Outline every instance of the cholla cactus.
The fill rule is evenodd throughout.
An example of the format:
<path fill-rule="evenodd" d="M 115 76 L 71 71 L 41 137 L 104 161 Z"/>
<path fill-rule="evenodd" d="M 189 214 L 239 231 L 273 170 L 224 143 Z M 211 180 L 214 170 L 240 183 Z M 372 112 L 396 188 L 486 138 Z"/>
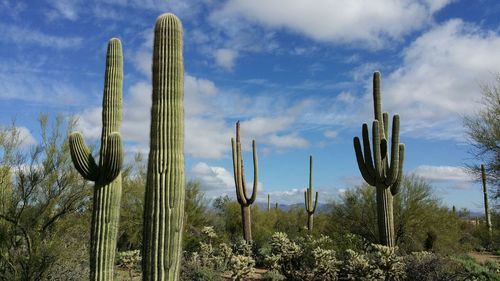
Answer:
<path fill-rule="evenodd" d="M 234 251 L 232 251 L 236 254 L 248 256 L 252 256 L 252 251 L 253 243 L 250 241 L 248 241 L 241 239 L 234 244 Z"/>
<path fill-rule="evenodd" d="M 335 251 L 323 249 L 318 247 L 312 251 L 312 253 L 314 258 L 315 266 L 313 270 L 313 274 L 314 276 L 313 280 L 328 280 L 335 281 L 339 279 L 337 274 L 339 271 L 339 267 L 341 263 L 337 260 L 335 255 Z"/>
<path fill-rule="evenodd" d="M 273 234 L 270 242 L 271 248 L 271 253 L 275 255 L 279 255 L 283 259 L 290 259 L 295 256 L 301 253 L 301 248 L 294 242 L 289 239 L 286 233 L 281 232 L 277 232 Z"/>
<path fill-rule="evenodd" d="M 345 279 L 355 281 L 357 280 L 362 281 L 368 281 L 373 279 L 371 274 L 372 268 L 370 265 L 369 259 L 363 254 L 358 253 L 348 248 L 345 253 L 345 259 L 342 266 L 342 271 Z"/>
<path fill-rule="evenodd" d="M 405 276 L 405 265 L 402 258 L 396 255 L 397 247 L 390 247 L 382 245 L 376 244 L 372 244 L 371 249 L 371 263 L 374 270 L 373 273 L 373 278 L 377 280 L 389 280 L 394 281 L 403 280 Z"/>
<path fill-rule="evenodd" d="M 133 277 L 133 273 L 132 275 L 133 270 L 137 268 L 140 264 L 141 260 L 141 255 L 139 250 L 130 250 L 132 251 L 128 251 L 118 252 L 117 257 L 117 263 L 128 270 L 130 279 L 134 278 Z"/>
<path fill-rule="evenodd" d="M 231 272 L 231 279 L 236 281 L 245 280 L 242 278 L 244 278 L 250 275 L 254 272 L 255 261 L 252 257 L 243 255 L 233 255 L 230 260 L 229 264 L 229 268 Z"/>
<path fill-rule="evenodd" d="M 231 247 L 225 243 L 221 243 L 218 248 L 218 255 L 220 258 L 220 268 L 223 269 L 227 268 L 228 265 L 231 257 L 233 256 L 233 252 Z"/>
<path fill-rule="evenodd" d="M 217 238 L 217 235 L 215 231 L 213 226 L 206 226 L 201 229 L 201 233 L 207 238 L 211 240 Z"/>

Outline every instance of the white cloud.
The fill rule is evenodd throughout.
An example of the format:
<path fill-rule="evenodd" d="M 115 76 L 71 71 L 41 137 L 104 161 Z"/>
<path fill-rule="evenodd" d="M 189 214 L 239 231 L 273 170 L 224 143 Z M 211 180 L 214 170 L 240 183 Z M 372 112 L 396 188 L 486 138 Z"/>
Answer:
<path fill-rule="evenodd" d="M 269 139 L 269 143 L 279 149 L 300 148 L 306 148 L 310 145 L 309 144 L 307 140 L 299 136 L 295 133 L 290 133 L 292 134 L 280 135 L 271 135 Z"/>
<path fill-rule="evenodd" d="M 77 47 L 81 45 L 83 39 L 79 37 L 65 37 L 46 34 L 42 32 L 38 31 L 33 28 L 23 27 L 19 26 L 11 25 L 0 24 L 0 34 L 3 34 L 0 37 L 0 42 L 4 42 L 13 43 L 21 45 L 29 44 L 33 45 L 37 45 L 42 47 L 60 49 L 68 48 Z"/>
<path fill-rule="evenodd" d="M 22 62 L 14 61 L 0 63 L 0 99 L 11 100 L 18 100 L 28 102 L 32 104 L 59 105 L 69 106 L 81 103 L 82 97 L 80 90 L 76 88 L 62 79 L 58 79 L 52 75 L 47 75 L 35 67 L 31 68 Z"/>
<path fill-rule="evenodd" d="M 304 192 L 306 189 L 306 187 L 302 188 L 295 188 L 287 190 L 281 191 L 275 191 L 264 193 L 259 194 L 257 201 L 262 202 L 267 202 L 267 194 L 269 193 L 273 205 L 276 201 L 279 204 L 289 205 L 294 204 L 304 204 Z M 340 194 L 342 189 L 330 188 L 314 188 L 313 191 L 319 193 L 318 198 L 318 203 L 325 204 L 329 202 L 335 198 Z"/>
<path fill-rule="evenodd" d="M 223 167 L 211 166 L 204 162 L 199 162 L 195 164 L 191 170 L 192 175 L 194 180 L 199 180 L 203 191 L 211 190 L 224 191 L 234 190 L 234 179 L 232 174 Z"/>
<path fill-rule="evenodd" d="M 21 126 L 17 127 L 16 128 L 16 129 L 19 134 L 20 146 L 25 148 L 36 144 L 37 142 L 29 129 L 25 127 Z"/>
<path fill-rule="evenodd" d="M 49 19 L 54 19 L 60 17 L 73 21 L 77 20 L 78 18 L 78 12 L 80 7 L 78 5 L 82 2 L 79 0 L 54 0 L 50 2 L 55 10 L 51 10 L 48 14 Z"/>
<path fill-rule="evenodd" d="M 387 76 L 383 81 L 382 92 L 385 109 L 392 113 L 401 113 L 402 130 L 410 131 L 417 136 L 436 138 L 451 138 L 460 139 L 462 135 L 461 116 L 474 112 L 479 104 L 480 94 L 479 82 L 492 77 L 491 73 L 497 72 L 500 64 L 500 57 L 498 53 L 500 46 L 500 35 L 495 32 L 486 32 L 471 24 L 464 23 L 460 20 L 451 20 L 438 26 L 417 38 L 408 48 L 403 51 L 403 65 Z M 371 94 L 365 98 L 371 100 Z"/>
<path fill-rule="evenodd" d="M 231 129 L 227 127 L 224 119 L 220 118 L 210 113 L 218 109 L 211 107 L 211 99 L 216 95 L 217 89 L 211 81 L 186 75 L 185 82 L 185 152 L 195 157 L 206 158 L 222 158 L 230 149 Z M 142 147 L 149 147 L 149 141 L 151 110 L 151 96 L 152 92 L 150 83 L 142 81 L 131 86 L 129 90 L 128 98 L 124 100 L 123 109 L 123 114 L 122 133 L 125 140 L 138 143 Z M 79 117 L 79 129 L 84 132 L 87 138 L 95 139 L 100 137 L 101 133 L 101 107 L 93 107 L 85 110 Z"/>
<path fill-rule="evenodd" d="M 391 0 L 376 0 L 372 1 L 352 0 L 318 0 L 313 3 L 306 0 L 277 0 L 273 1 L 257 0 L 252 1 L 240 0 L 230 0 L 225 3 L 220 10 L 215 11 L 211 16 L 214 21 L 227 28 L 234 28 L 234 25 L 241 25 L 244 18 L 250 22 L 273 28 L 284 28 L 304 35 L 313 39 L 322 41 L 347 43 L 354 42 L 362 42 L 367 43 L 366 47 L 371 46 L 381 47 L 388 40 L 399 39 L 412 31 L 420 29 L 431 22 L 433 14 L 451 2 L 450 0 L 433 1 Z"/>
<path fill-rule="evenodd" d="M 327 130 L 323 132 L 323 135 L 328 138 L 330 139 L 334 139 L 338 136 L 338 132 L 331 130 Z"/>
<path fill-rule="evenodd" d="M 442 166 L 420 165 L 411 172 L 417 175 L 432 182 L 452 181 L 453 182 L 470 182 L 474 181 L 473 177 L 469 174 L 467 172 L 463 167 L 451 166 Z"/>
<path fill-rule="evenodd" d="M 238 56 L 238 52 L 234 50 L 223 48 L 215 50 L 214 56 L 215 58 L 215 62 L 220 66 L 227 70 L 232 70 L 235 64 L 235 61 Z"/>

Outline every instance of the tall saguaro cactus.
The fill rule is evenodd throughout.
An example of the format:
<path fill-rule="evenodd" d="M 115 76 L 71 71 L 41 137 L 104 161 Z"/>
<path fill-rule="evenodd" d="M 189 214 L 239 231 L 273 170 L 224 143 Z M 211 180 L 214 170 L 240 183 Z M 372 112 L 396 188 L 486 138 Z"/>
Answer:
<path fill-rule="evenodd" d="M 270 195 L 271 194 L 268 194 L 267 199 L 267 211 L 269 212 L 271 210 Z"/>
<path fill-rule="evenodd" d="M 376 187 L 377 215 L 380 243 L 387 246 L 391 247 L 395 246 L 395 241 L 393 211 L 393 196 L 398 193 L 403 174 L 404 148 L 404 144 L 399 144 L 399 115 L 394 115 L 392 127 L 392 139 L 390 161 L 388 156 L 389 128 L 388 121 L 389 117 L 388 113 L 382 113 L 381 107 L 380 80 L 380 72 L 375 72 L 373 78 L 373 91 L 375 120 L 372 125 L 372 147 L 371 149 L 368 126 L 365 122 L 362 126 L 363 150 L 358 137 L 353 138 L 355 152 L 359 169 L 365 181 L 370 185 Z"/>
<path fill-rule="evenodd" d="M 309 185 L 308 190 L 304 192 L 305 206 L 306 211 L 308 215 L 307 227 L 309 231 L 313 231 L 313 217 L 317 206 L 318 198 L 318 192 L 316 192 L 315 197 L 315 201 L 313 205 L 312 198 L 313 194 L 312 181 L 312 156 L 310 156 L 310 160 L 309 179 Z"/>
<path fill-rule="evenodd" d="M 81 134 L 77 132 L 70 134 L 69 141 L 71 156 L 75 167 L 84 178 L 95 182 L 93 198 L 93 206 L 91 227 L 90 280 L 113 280 L 114 259 L 116 247 L 122 186 L 121 185 L 121 169 L 123 161 L 123 148 L 120 133 L 122 114 L 123 60 L 121 43 L 119 39 L 114 38 L 109 41 L 107 51 L 105 82 L 102 111 L 102 131 L 99 158 L 99 164 L 97 165 Z"/>
<path fill-rule="evenodd" d="M 151 117 L 150 142 L 150 147 L 145 196 L 142 263 L 143 280 L 178 280 L 180 271 L 185 189 L 184 166 L 184 108 L 183 104 L 184 94 L 183 38 L 182 24 L 175 15 L 167 13 L 158 17 L 154 32 L 153 69 L 152 81 L 153 85 Z"/>
<path fill-rule="evenodd" d="M 254 173 L 252 195 L 249 197 L 246 190 L 246 182 L 244 174 L 244 169 L 240 136 L 240 124 L 238 120 L 236 124 L 236 141 L 231 137 L 232 150 L 233 166 L 237 200 L 241 207 L 242 217 L 243 233 L 245 241 L 252 241 L 251 226 L 251 211 L 250 206 L 256 199 L 258 183 L 258 162 L 256 150 L 256 143 L 254 139 L 252 142 L 253 159 Z"/>
<path fill-rule="evenodd" d="M 485 214 L 486 226 L 487 226 L 490 237 L 491 237 L 492 233 L 492 227 L 489 208 L 489 203 L 488 192 L 486 184 L 486 177 L 485 168 L 483 164 L 481 166 L 481 174 L 483 190 L 484 202 Z"/>

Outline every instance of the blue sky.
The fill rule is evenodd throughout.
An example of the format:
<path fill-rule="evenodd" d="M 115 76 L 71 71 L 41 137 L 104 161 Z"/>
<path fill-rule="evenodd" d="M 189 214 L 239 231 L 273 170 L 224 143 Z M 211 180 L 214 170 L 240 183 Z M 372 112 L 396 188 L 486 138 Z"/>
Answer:
<path fill-rule="evenodd" d="M 137 152 L 148 153 L 148 146 L 151 92 L 150 76 L 153 27 L 157 16 L 165 12 L 174 12 L 182 20 L 184 28 L 185 85 L 186 171 L 189 178 L 200 180 L 208 197 L 234 193 L 230 144 L 236 120 L 241 120 L 246 161 L 247 179 L 251 180 L 251 156 L 248 152 L 252 138 L 256 138 L 259 157 L 259 200 L 265 200 L 268 193 L 281 204 L 303 202 L 302 191 L 308 180 L 308 155 L 314 156 L 314 188 L 320 192 L 321 203 L 335 198 L 344 190 L 361 182 L 352 146 L 352 137 L 361 134 L 361 123 L 372 120 L 371 79 L 374 70 L 382 72 L 382 94 L 384 111 L 401 115 L 401 141 L 406 144 L 405 170 L 427 178 L 434 186 L 436 195 L 447 205 L 482 210 L 481 188 L 460 167 L 471 161 L 461 121 L 463 116 L 477 111 L 480 107 L 479 83 L 491 83 L 500 69 L 500 3 L 495 0 L 378 0 L 374 1 L 306 0 L 186 0 L 182 1 L 96 0 L 22 1 L 0 0 L 0 124 L 7 125 L 14 119 L 22 131 L 27 145 L 35 142 L 38 137 L 37 113 L 41 112 L 79 117 L 79 128 L 90 142 L 94 141 L 100 136 L 100 120 L 106 44 L 111 37 L 120 37 L 124 51 L 124 101 L 122 134 L 127 141 L 128 157 Z"/>

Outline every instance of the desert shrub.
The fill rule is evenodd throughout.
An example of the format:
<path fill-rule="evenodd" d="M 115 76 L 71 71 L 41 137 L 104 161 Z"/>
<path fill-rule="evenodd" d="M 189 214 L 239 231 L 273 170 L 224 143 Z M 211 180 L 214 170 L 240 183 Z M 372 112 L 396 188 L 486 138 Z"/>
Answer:
<path fill-rule="evenodd" d="M 266 272 L 262 275 L 262 280 L 265 281 L 281 281 L 285 280 L 285 276 L 281 275 L 278 271 L 272 270 L 270 270 Z"/>
<path fill-rule="evenodd" d="M 427 252 L 415 252 L 404 257 L 406 268 L 406 280 L 411 281 L 435 281 L 458 280 L 468 280 L 469 275 L 459 263 L 449 258 L 443 257 L 433 253 Z"/>
<path fill-rule="evenodd" d="M 489 262 L 481 264 L 476 262 L 473 258 L 467 256 L 463 257 L 457 257 L 453 259 L 458 262 L 461 267 L 465 270 L 468 280 L 486 281 L 487 280 L 500 280 L 500 267 L 494 262 Z"/>
<path fill-rule="evenodd" d="M 221 273 L 208 267 L 200 266 L 191 262 L 187 262 L 186 264 L 183 264 L 181 272 L 181 280 L 186 281 L 221 281 L 225 280 L 221 277 Z"/>

